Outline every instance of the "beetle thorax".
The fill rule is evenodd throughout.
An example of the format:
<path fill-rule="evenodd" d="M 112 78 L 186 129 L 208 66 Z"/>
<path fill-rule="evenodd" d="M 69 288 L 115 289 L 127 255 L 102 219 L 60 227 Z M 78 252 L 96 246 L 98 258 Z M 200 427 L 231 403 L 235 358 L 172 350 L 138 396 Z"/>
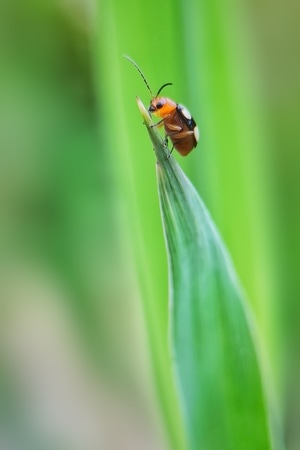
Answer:
<path fill-rule="evenodd" d="M 157 97 L 153 99 L 152 100 L 150 104 L 149 111 L 151 113 L 152 113 L 158 117 L 163 118 L 164 118 L 176 110 L 176 108 L 177 104 L 173 101 L 168 98 L 162 97 Z"/>

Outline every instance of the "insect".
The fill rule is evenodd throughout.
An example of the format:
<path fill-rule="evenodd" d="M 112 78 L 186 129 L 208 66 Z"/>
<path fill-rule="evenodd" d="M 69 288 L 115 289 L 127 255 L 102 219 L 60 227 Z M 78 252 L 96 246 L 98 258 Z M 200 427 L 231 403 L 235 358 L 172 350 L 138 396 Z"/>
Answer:
<path fill-rule="evenodd" d="M 172 83 L 166 83 L 160 88 L 155 96 L 154 96 L 144 75 L 139 67 L 132 59 L 127 56 L 125 56 L 136 68 L 145 82 L 146 86 L 150 93 L 151 97 L 150 105 L 148 111 L 161 119 L 161 120 L 152 126 L 164 126 L 166 138 L 170 138 L 173 145 L 171 152 L 172 152 L 174 148 L 183 156 L 188 155 L 197 145 L 199 138 L 199 129 L 189 111 L 183 106 L 166 97 L 158 96 L 166 86 L 172 85 Z"/>

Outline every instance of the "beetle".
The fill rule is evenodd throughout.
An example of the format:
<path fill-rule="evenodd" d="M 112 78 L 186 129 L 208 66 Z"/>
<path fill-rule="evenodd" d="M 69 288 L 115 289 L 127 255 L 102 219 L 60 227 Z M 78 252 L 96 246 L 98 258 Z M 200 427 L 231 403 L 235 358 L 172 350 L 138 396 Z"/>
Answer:
<path fill-rule="evenodd" d="M 154 96 L 144 75 L 138 66 L 132 59 L 127 56 L 125 56 L 137 69 L 144 81 L 150 93 L 151 97 L 150 105 L 148 109 L 149 113 L 154 115 L 160 118 L 160 121 L 153 125 L 159 127 L 164 126 L 166 138 L 170 138 L 173 145 L 171 152 L 172 152 L 174 148 L 183 156 L 188 155 L 197 145 L 199 138 L 199 130 L 197 125 L 190 113 L 183 105 L 177 103 L 166 97 L 158 96 L 166 86 L 172 85 L 172 83 L 166 83 L 160 88 L 155 96 Z"/>

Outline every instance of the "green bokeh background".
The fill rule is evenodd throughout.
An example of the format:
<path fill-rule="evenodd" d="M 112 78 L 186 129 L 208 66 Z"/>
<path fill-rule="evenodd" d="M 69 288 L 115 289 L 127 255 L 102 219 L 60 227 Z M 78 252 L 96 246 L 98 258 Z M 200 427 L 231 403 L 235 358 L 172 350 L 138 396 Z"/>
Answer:
<path fill-rule="evenodd" d="M 172 377 L 168 349 L 168 295 L 166 258 L 160 219 L 155 174 L 155 157 L 135 103 L 136 94 L 147 103 L 150 96 L 140 76 L 122 55 L 127 53 L 141 66 L 154 92 L 165 82 L 174 82 L 167 95 L 188 106 L 200 128 L 201 139 L 197 148 L 186 158 L 175 156 L 205 201 L 225 241 L 257 319 L 275 405 L 281 419 L 288 450 L 300 448 L 300 378 L 299 199 L 299 107 L 300 95 L 298 46 L 300 6 L 295 2 L 195 0 L 157 1 L 120 0 L 19 2 L 15 0 L 0 5 L 0 333 L 1 343 L 0 404 L 3 448 L 24 449 L 92 449 L 96 448 L 185 449 L 185 438 Z"/>

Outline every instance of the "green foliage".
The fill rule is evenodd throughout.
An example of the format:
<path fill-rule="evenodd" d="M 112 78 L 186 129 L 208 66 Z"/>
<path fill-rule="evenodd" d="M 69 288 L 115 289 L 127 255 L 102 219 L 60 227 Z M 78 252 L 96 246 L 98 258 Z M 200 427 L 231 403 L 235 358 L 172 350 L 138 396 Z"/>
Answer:
<path fill-rule="evenodd" d="M 290 449 L 299 449 L 299 308 L 298 257 L 295 251 L 299 245 L 299 155 L 298 108 L 299 102 L 298 7 L 288 8 L 283 0 L 274 5 L 267 1 L 155 0 L 148 4 L 140 0 L 63 1 L 59 0 L 13 0 L 0 3 L 0 271 L 1 363 L 0 386 L 1 448 L 37 449 L 144 448 L 187 450 L 186 428 L 170 361 L 169 334 L 168 270 L 154 166 L 156 162 L 134 101 L 137 94 L 148 102 L 149 94 L 137 72 L 121 56 L 129 53 L 142 68 L 154 93 L 165 82 L 173 82 L 167 95 L 188 107 L 200 128 L 201 138 L 198 147 L 186 158 L 173 154 L 203 199 L 224 239 L 255 315 L 264 349 L 263 363 L 269 363 L 267 381 L 273 406 L 277 401 L 281 416 L 285 416 L 285 435 Z M 219 317 L 238 317 L 231 328 L 247 330 L 243 302 L 213 302 L 206 311 Z M 188 200 L 206 226 L 198 229 L 200 223 L 180 216 L 187 233 L 206 236 L 213 230 L 202 206 L 192 193 Z M 217 335 L 212 332 L 208 347 L 215 345 L 207 371 L 215 361 L 227 363 L 216 350 L 225 347 L 223 335 L 230 326 Z M 174 284 L 179 291 L 187 273 L 174 263 Z M 209 240 L 205 248 L 223 264 L 223 252 Z M 179 247 L 182 262 L 192 256 L 189 241 Z M 227 373 L 215 392 L 227 392 Z M 183 332 L 183 338 L 193 341 L 195 327 Z M 234 290 L 223 282 L 219 271 L 218 286 Z M 159 178 L 166 183 L 165 172 L 160 164 Z M 200 291 L 200 277 L 191 284 Z M 181 305 L 185 312 L 194 303 Z M 172 157 L 165 168 L 175 165 Z M 195 267 L 201 263 L 198 252 Z M 193 316 L 200 320 L 198 308 Z M 179 174 L 179 183 L 187 183 Z M 282 379 L 285 370 L 289 381 Z"/>

